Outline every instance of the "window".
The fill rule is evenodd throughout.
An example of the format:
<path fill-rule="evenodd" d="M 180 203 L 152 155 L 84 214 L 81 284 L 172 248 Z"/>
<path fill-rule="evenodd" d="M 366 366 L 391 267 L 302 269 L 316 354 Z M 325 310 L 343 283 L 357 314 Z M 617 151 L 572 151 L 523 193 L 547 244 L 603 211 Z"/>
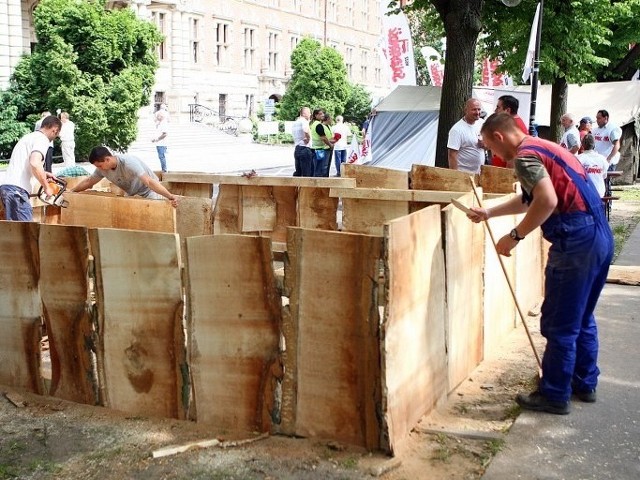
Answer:
<path fill-rule="evenodd" d="M 255 63 L 255 29 L 251 28 L 244 28 L 244 66 L 245 70 L 253 71 Z"/>
<path fill-rule="evenodd" d="M 300 40 L 299 36 L 296 35 L 292 35 L 290 38 L 290 49 L 292 53 L 294 51 L 297 46 Z"/>
<path fill-rule="evenodd" d="M 163 39 L 156 49 L 156 52 L 160 61 L 165 60 L 166 56 L 166 45 L 165 41 L 166 35 L 166 14 L 162 12 L 152 12 L 151 15 L 152 21 L 156 26 L 163 37 Z"/>
<path fill-rule="evenodd" d="M 380 84 L 382 79 L 381 70 L 381 68 L 380 67 L 376 67 L 374 72 L 376 85 L 377 84 Z"/>
<path fill-rule="evenodd" d="M 279 34 L 272 32 L 269 33 L 268 45 L 269 71 L 276 71 L 278 68 L 278 44 Z"/>
<path fill-rule="evenodd" d="M 354 15 L 353 14 L 353 0 L 345 0 L 346 5 L 345 6 L 345 10 L 346 12 L 345 17 L 343 21 L 343 25 L 352 26 L 353 26 Z"/>
<path fill-rule="evenodd" d="M 347 72 L 348 77 L 352 80 L 353 70 L 353 48 L 351 47 L 346 47 L 345 64 Z"/>
<path fill-rule="evenodd" d="M 327 10 L 327 18 L 329 21 L 336 22 L 337 18 L 337 9 L 336 0 L 326 0 L 328 3 Z"/>
<path fill-rule="evenodd" d="M 199 25 L 199 20 L 192 17 L 190 24 L 190 30 L 192 58 L 192 63 L 197 64 L 199 60 L 199 35 L 198 31 Z"/>
<path fill-rule="evenodd" d="M 230 24 L 223 22 L 217 22 L 215 25 L 215 39 L 216 45 L 214 63 L 219 66 L 227 66 L 229 62 L 228 55 L 230 32 Z"/>
<path fill-rule="evenodd" d="M 362 25 L 365 30 L 368 30 L 369 26 L 369 16 L 368 0 L 361 0 L 362 2 L 362 17 L 363 25 Z"/>
<path fill-rule="evenodd" d="M 368 74 L 368 53 L 366 50 L 362 50 L 364 51 L 361 51 L 361 68 L 360 72 L 361 80 L 364 82 L 366 82 Z"/>
<path fill-rule="evenodd" d="M 293 8 L 294 12 L 301 13 L 302 11 L 302 6 L 303 0 L 293 0 Z"/>

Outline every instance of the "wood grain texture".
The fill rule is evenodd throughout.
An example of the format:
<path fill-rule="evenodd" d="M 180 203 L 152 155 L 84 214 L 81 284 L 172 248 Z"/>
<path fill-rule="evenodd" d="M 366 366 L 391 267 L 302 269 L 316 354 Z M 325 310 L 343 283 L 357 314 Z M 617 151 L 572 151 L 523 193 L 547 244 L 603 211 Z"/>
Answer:
<path fill-rule="evenodd" d="M 49 394 L 63 399 L 85 404 L 94 405 L 98 403 L 97 373 L 92 364 L 92 350 L 95 333 L 89 311 L 89 250 L 88 229 L 81 227 L 50 225 L 42 225 L 40 229 L 39 242 L 41 263 L 40 268 L 40 290 L 43 303 L 51 356 L 52 376 Z"/>
<path fill-rule="evenodd" d="M 482 268 L 484 260 L 484 225 L 472 223 L 463 212 L 451 205 L 444 208 L 444 226 L 447 297 L 447 343 L 449 392 L 459 385 L 481 361 L 483 357 L 483 287 Z M 466 205 L 475 205 L 473 194 L 469 193 L 467 197 L 461 197 L 460 201 Z"/>
<path fill-rule="evenodd" d="M 69 202 L 69 207 L 61 210 L 61 223 L 65 225 L 77 225 L 92 228 L 115 228 L 156 232 L 164 232 L 171 233 L 175 232 L 175 210 L 168 201 L 160 200 L 150 200 L 139 197 L 124 197 L 95 193 L 83 193 L 68 193 L 64 196 Z"/>
<path fill-rule="evenodd" d="M 21 388 L 37 393 L 43 393 L 43 383 L 40 374 L 40 342 L 42 307 L 38 288 L 39 274 L 39 262 L 38 241 L 39 223 L 0 221 L 0 228 L 0 315 L 0 384 Z"/>
<path fill-rule="evenodd" d="M 219 191 L 215 203 L 213 218 L 213 230 L 214 234 L 236 234 L 241 233 L 240 222 L 240 188 L 238 185 L 220 184 Z"/>
<path fill-rule="evenodd" d="M 213 195 L 213 184 L 199 183 L 175 182 L 169 182 L 163 181 L 162 184 L 173 194 L 188 197 L 204 198 L 211 199 Z"/>
<path fill-rule="evenodd" d="M 384 229 L 384 225 L 391 220 L 404 216 L 409 213 L 409 202 L 405 201 L 373 200 L 343 198 L 342 202 L 343 208 L 343 213 L 342 222 L 344 231 L 367 234 L 378 235 L 383 235 Z"/>
<path fill-rule="evenodd" d="M 397 189 L 409 189 L 409 177 L 408 172 L 371 166 L 366 165 L 344 164 L 342 167 L 342 178 L 355 178 L 357 188 L 374 188 Z"/>
<path fill-rule="evenodd" d="M 271 232 L 275 228 L 276 222 L 276 202 L 273 196 L 272 188 L 268 186 L 240 186 L 240 198 L 239 215 L 241 231 L 244 233 L 253 232 Z"/>
<path fill-rule="evenodd" d="M 478 185 L 482 188 L 485 193 L 499 193 L 510 194 L 515 192 L 514 184 L 518 182 L 513 169 L 497 167 L 486 165 L 482 165 L 478 181 Z"/>
<path fill-rule="evenodd" d="M 219 184 L 263 186 L 279 186 L 302 187 L 328 188 L 335 187 L 355 187 L 356 183 L 354 179 L 329 177 L 328 178 L 310 177 L 257 176 L 249 177 L 238 175 L 230 175 L 209 173 L 191 172 L 168 172 L 163 175 L 163 181 L 171 182 L 192 183 Z"/>
<path fill-rule="evenodd" d="M 385 290 L 387 307 L 382 328 L 382 355 L 383 407 L 388 444 L 383 447 L 394 453 L 423 415 L 427 414 L 439 401 L 445 398 L 448 390 L 445 333 L 446 318 L 444 257 L 441 228 L 440 206 L 430 206 L 411 215 L 391 221 L 385 228 Z"/>
<path fill-rule="evenodd" d="M 301 187 L 298 192 L 298 226 L 311 229 L 337 230 L 337 218 L 338 198 L 332 198 L 329 194 L 329 188 L 317 188 Z"/>
<path fill-rule="evenodd" d="M 212 212 L 213 208 L 211 198 L 199 197 L 186 197 L 181 198 L 176 209 L 176 231 L 182 239 L 190 236 L 209 235 L 213 233 L 213 216 Z"/>
<path fill-rule="evenodd" d="M 271 235 L 272 242 L 282 243 L 286 244 L 287 234 L 287 228 L 291 226 L 297 226 L 297 200 L 298 190 L 296 187 L 272 186 L 273 196 L 276 202 L 276 224 Z"/>
<path fill-rule="evenodd" d="M 413 165 L 410 174 L 410 188 L 418 190 L 428 190 L 457 191 L 466 192 L 471 191 L 471 186 L 469 177 L 478 177 L 475 175 L 446 168 L 433 167 L 422 165 Z"/>
<path fill-rule="evenodd" d="M 608 272 L 607 281 L 609 283 L 613 283 L 625 285 L 631 285 L 636 286 L 640 285 L 640 266 L 627 266 L 611 265 Z"/>
<path fill-rule="evenodd" d="M 98 366 L 102 389 L 101 400 L 105 406 L 137 415 L 148 415 L 172 418 L 184 418 L 183 378 L 180 371 L 185 365 L 184 335 L 182 322 L 183 308 L 179 240 L 177 234 L 169 234 L 109 229 L 89 230 L 91 248 L 95 257 L 96 287 L 96 301 L 98 309 L 99 338 L 98 347 Z"/>
<path fill-rule="evenodd" d="M 380 237 L 294 228 L 289 228 L 288 255 L 285 265 L 285 290 L 290 296 L 289 308 L 283 318 L 283 330 L 286 344 L 285 371 L 282 400 L 282 429 L 284 433 L 333 439 L 374 449 L 380 446 L 380 380 L 379 317 L 377 301 L 378 281 L 383 243 Z"/>
<path fill-rule="evenodd" d="M 272 262 L 269 238 L 243 235 L 216 235 L 208 237 L 195 237 L 187 239 L 187 290 L 189 310 L 189 337 L 191 341 L 191 363 L 198 423 L 212 424 L 217 428 L 245 431 L 269 431 L 272 417 L 275 413 L 275 390 L 282 373 L 279 357 L 279 326 L 281 319 L 281 299 L 277 291 Z"/>
<path fill-rule="evenodd" d="M 493 243 L 485 227 L 484 263 L 484 358 L 494 358 L 499 353 L 501 344 L 505 337 L 516 325 L 517 315 L 515 304 Z M 513 229 L 516 224 L 516 216 L 511 215 L 490 218 L 489 223 L 496 241 Z M 529 253 L 522 250 L 522 244 L 512 251 L 512 257 L 500 257 L 508 273 L 511 283 L 515 289 L 516 271 L 516 256 Z M 489 208 L 502 203 L 511 197 L 506 195 L 504 199 L 483 200 L 483 207 Z"/>
<path fill-rule="evenodd" d="M 544 271 L 546 264 L 547 253 L 543 245 L 547 242 L 543 239 L 541 230 L 538 228 L 526 236 L 525 240 L 520 240 L 515 257 L 516 266 L 515 269 L 515 284 L 516 294 L 522 310 L 525 315 L 531 309 L 536 305 L 539 305 L 544 294 Z M 523 215 L 516 217 L 515 223 L 518 224 L 523 216 Z M 517 317 L 515 317 L 518 323 L 521 320 Z"/>

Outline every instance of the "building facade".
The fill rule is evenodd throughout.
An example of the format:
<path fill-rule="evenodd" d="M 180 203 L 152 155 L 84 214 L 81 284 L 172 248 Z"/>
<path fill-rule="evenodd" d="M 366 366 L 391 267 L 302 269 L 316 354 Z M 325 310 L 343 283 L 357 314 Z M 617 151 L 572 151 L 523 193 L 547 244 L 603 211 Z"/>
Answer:
<path fill-rule="evenodd" d="M 389 89 L 377 47 L 382 27 L 380 0 L 119 0 L 109 2 L 110 8 L 132 8 L 139 17 L 155 23 L 165 39 L 157 50 L 160 66 L 156 75 L 152 105 L 167 104 L 170 112 L 184 115 L 189 112 L 189 105 L 195 103 L 204 105 L 224 116 L 253 116 L 267 99 L 280 99 L 292 74 L 289 56 L 300 40 L 308 36 L 337 50 L 343 57 L 350 81 L 365 86 L 372 94 L 374 101 L 388 93 Z M 32 44 L 36 41 L 31 14 L 38 0 L 0 0 L 0 86 L 6 87 L 10 75 L 22 54 L 30 52 Z"/>

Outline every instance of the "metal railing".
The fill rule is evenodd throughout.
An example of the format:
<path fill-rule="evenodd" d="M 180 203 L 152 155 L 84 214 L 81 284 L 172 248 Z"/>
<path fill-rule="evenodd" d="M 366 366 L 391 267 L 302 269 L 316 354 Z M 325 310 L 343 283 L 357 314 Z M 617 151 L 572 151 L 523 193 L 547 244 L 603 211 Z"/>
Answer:
<path fill-rule="evenodd" d="M 242 117 L 237 117 L 226 115 L 220 115 L 219 112 L 200 104 L 189 104 L 189 117 L 191 122 L 207 124 L 224 132 L 231 135 L 237 136 L 239 123 Z"/>

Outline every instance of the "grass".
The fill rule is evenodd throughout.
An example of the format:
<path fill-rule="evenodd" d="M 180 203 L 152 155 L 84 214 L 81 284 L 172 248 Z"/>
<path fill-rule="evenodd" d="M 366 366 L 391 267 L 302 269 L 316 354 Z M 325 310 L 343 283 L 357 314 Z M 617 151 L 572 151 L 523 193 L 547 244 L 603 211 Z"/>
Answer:
<path fill-rule="evenodd" d="M 634 187 L 629 187 L 627 188 L 615 189 L 613 193 L 614 196 L 620 197 L 620 201 L 640 201 L 640 188 Z"/>

